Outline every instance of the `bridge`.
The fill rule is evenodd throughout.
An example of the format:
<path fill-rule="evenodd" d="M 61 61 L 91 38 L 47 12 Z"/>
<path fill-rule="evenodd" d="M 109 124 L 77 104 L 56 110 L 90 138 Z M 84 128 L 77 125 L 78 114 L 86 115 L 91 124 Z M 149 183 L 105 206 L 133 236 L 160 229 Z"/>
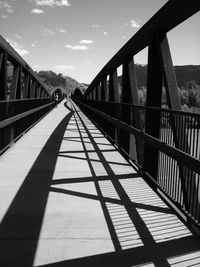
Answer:
<path fill-rule="evenodd" d="M 167 37 L 169 31 L 200 10 L 200 2 L 193 0 L 175 0 L 166 3 L 117 53 L 96 76 L 84 94 L 77 88 L 71 98 L 64 99 L 61 91 L 57 102 L 47 87 L 32 69 L 1 36 L 0 41 L 0 177 L 0 266 L 50 266 L 146 266 L 200 266 L 200 114 L 182 111 L 178 89 Z M 139 106 L 137 78 L 133 56 L 148 46 L 147 85 L 147 97 L 145 106 Z M 161 108 L 162 90 L 163 84 L 166 91 L 168 109 Z M 122 65 L 122 85 L 120 88 L 117 70 Z M 8 78 L 8 71 L 12 72 L 12 79 Z"/>

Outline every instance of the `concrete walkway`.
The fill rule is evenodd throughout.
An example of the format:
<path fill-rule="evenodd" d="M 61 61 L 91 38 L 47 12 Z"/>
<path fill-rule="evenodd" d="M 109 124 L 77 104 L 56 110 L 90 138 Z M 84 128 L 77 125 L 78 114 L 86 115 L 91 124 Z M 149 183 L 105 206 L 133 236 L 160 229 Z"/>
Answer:
<path fill-rule="evenodd" d="M 70 266 L 110 266 L 200 266 L 200 242 L 173 213 L 137 173 L 135 168 L 126 161 L 74 103 L 63 101 L 22 138 L 0 157 L 0 266 L 22 267 L 41 266 L 50 266 L 55 267 Z"/>

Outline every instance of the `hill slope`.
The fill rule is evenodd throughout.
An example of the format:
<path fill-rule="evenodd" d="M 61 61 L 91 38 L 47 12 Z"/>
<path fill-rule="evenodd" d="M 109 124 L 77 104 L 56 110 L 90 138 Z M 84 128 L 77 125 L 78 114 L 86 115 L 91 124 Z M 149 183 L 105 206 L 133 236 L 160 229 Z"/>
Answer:
<path fill-rule="evenodd" d="M 188 82 L 193 81 L 200 85 L 200 65 L 187 65 L 183 66 L 176 66 L 174 67 L 176 75 L 178 87 L 184 87 Z M 139 87 L 146 87 L 147 71 L 147 65 L 142 65 L 136 64 L 136 72 L 138 84 Z M 121 77 L 119 77 L 119 81 L 121 85 Z"/>
<path fill-rule="evenodd" d="M 82 84 L 77 81 L 74 79 L 68 76 L 64 76 L 61 73 L 57 74 L 52 71 L 46 71 L 42 70 L 37 73 L 43 82 L 45 83 L 51 88 L 52 92 L 56 89 L 54 88 L 61 88 L 66 95 L 74 92 L 75 89 L 78 88 L 82 91 L 84 92 L 87 88 L 85 84 Z"/>

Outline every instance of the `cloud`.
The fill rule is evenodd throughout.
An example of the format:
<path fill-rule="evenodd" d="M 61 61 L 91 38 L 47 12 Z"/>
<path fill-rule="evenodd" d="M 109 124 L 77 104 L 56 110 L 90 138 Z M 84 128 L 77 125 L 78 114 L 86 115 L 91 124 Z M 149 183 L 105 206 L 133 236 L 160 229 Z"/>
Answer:
<path fill-rule="evenodd" d="M 44 13 L 44 11 L 40 9 L 33 9 L 31 12 L 31 13 L 36 14 L 40 14 Z"/>
<path fill-rule="evenodd" d="M 44 36 L 48 36 L 48 35 L 52 36 L 56 34 L 50 29 L 45 28 L 42 26 L 40 30 L 40 31 Z"/>
<path fill-rule="evenodd" d="M 140 28 L 140 24 L 135 20 L 131 20 L 130 22 L 130 26 L 134 28 Z"/>
<path fill-rule="evenodd" d="M 44 6 L 53 7 L 51 8 L 56 7 L 66 7 L 71 5 L 69 4 L 68 0 L 28 0 L 31 2 L 36 2 L 34 3 L 38 6 Z"/>
<path fill-rule="evenodd" d="M 63 34 L 66 34 L 66 30 L 62 29 L 58 29 L 59 32 Z"/>
<path fill-rule="evenodd" d="M 14 13 L 13 7 L 11 5 L 8 1 L 0 1 L 0 8 L 3 8 L 6 12 L 10 13 Z"/>
<path fill-rule="evenodd" d="M 18 39 L 22 39 L 22 37 L 20 35 L 16 34 L 15 33 L 15 37 Z"/>
<path fill-rule="evenodd" d="M 41 68 L 39 65 L 34 65 L 33 68 L 35 70 L 37 70 Z"/>
<path fill-rule="evenodd" d="M 75 66 L 63 65 L 57 65 L 53 67 L 59 71 L 64 72 L 67 70 L 70 70 L 75 69 Z"/>
<path fill-rule="evenodd" d="M 137 21 L 132 19 L 132 20 L 129 21 L 129 23 L 125 22 L 125 24 L 124 22 L 122 28 L 123 26 L 127 27 L 140 28 L 141 26 L 139 20 Z"/>
<path fill-rule="evenodd" d="M 1 15 L 1 16 L 3 19 L 7 19 L 9 17 L 5 15 Z"/>
<path fill-rule="evenodd" d="M 92 44 L 94 42 L 92 40 L 88 40 L 84 39 L 78 42 L 81 44 Z"/>
<path fill-rule="evenodd" d="M 73 45 L 75 46 L 71 45 L 65 45 L 66 48 L 74 50 L 88 50 L 89 48 L 85 45 Z"/>
<path fill-rule="evenodd" d="M 15 41 L 8 38 L 6 38 L 6 41 L 16 50 L 19 55 L 24 56 L 28 54 L 30 53 L 26 50 L 19 44 Z"/>
<path fill-rule="evenodd" d="M 108 34 L 109 33 L 105 31 L 103 32 L 104 36 L 107 36 Z"/>
<path fill-rule="evenodd" d="M 95 28 L 99 28 L 101 26 L 97 24 L 94 24 L 90 27 Z"/>

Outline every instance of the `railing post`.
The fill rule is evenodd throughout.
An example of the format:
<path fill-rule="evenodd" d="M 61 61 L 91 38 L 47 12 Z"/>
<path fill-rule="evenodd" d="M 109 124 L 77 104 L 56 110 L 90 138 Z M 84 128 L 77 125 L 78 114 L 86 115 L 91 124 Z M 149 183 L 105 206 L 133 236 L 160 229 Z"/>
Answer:
<path fill-rule="evenodd" d="M 3 51 L 0 56 L 0 86 L 1 84 L 0 89 L 0 100 L 6 100 L 7 98 L 7 53 L 3 53 Z"/>
<path fill-rule="evenodd" d="M 22 97 L 22 67 L 21 66 L 17 67 L 19 68 L 19 74 L 18 78 L 17 87 L 16 97 L 17 99 L 21 99 Z"/>
<path fill-rule="evenodd" d="M 109 102 L 112 102 L 109 111 L 109 115 L 113 116 L 114 117 L 119 119 L 120 118 L 119 107 L 119 94 L 118 81 L 117 70 L 109 75 Z M 109 127 L 109 134 L 113 140 L 116 140 L 118 133 L 118 131 L 115 126 L 111 125 Z"/>
<path fill-rule="evenodd" d="M 0 56 L 0 100 L 7 100 L 7 53 L 3 53 L 3 51 Z M 1 143 L 0 150 L 6 144 L 8 137 L 7 131 L 4 131 L 0 130 L 0 137 Z M 0 115 L 2 120 L 7 117 L 8 110 L 8 106 L 7 104 L 5 108 L 1 110 L 1 114 Z"/>
<path fill-rule="evenodd" d="M 105 101 L 105 94 L 107 86 L 107 82 L 106 79 L 103 79 L 101 83 L 101 97 L 100 95 L 101 101 Z"/>
<path fill-rule="evenodd" d="M 107 77 L 106 78 L 104 82 L 105 82 L 105 86 L 104 84 L 105 88 L 105 101 L 109 101 L 109 89 Z"/>
<path fill-rule="evenodd" d="M 122 89 L 121 102 L 124 103 L 137 105 L 139 104 L 138 97 L 138 89 L 136 75 L 135 70 L 134 61 L 132 57 L 130 57 L 125 59 L 123 66 L 122 79 Z M 142 142 L 138 140 L 135 143 L 135 139 L 134 136 L 122 130 L 120 130 L 119 140 L 119 144 L 128 154 L 130 153 L 132 158 L 133 157 L 141 164 L 142 164 L 142 160 L 143 148 Z M 132 119 L 133 121 L 134 119 L 134 125 L 139 129 L 141 129 L 141 119 L 140 112 L 139 112 L 135 109 L 131 115 L 131 113 L 132 107 L 129 107 L 121 105 L 121 120 L 128 124 L 130 124 Z"/>
<path fill-rule="evenodd" d="M 98 84 L 95 88 L 95 100 L 97 100 L 98 102 L 99 98 L 99 94 L 98 87 L 99 89 Z"/>
<path fill-rule="evenodd" d="M 97 87 L 93 88 L 93 100 L 96 100 L 96 88 Z"/>
<path fill-rule="evenodd" d="M 143 161 L 144 145 L 143 141 L 139 140 L 141 139 L 135 138 L 132 134 L 130 137 L 130 156 L 139 163 L 140 166 L 143 166 Z M 134 61 L 134 59 L 132 59 L 129 64 L 129 74 L 130 82 L 131 98 L 130 102 L 134 105 L 139 105 L 138 91 L 138 87 L 136 73 Z M 141 112 L 137 107 L 133 107 L 132 113 L 131 116 L 132 114 L 133 125 L 138 129 L 142 130 L 141 113 Z"/>
<path fill-rule="evenodd" d="M 122 69 L 122 87 L 121 102 L 124 103 L 130 103 L 131 95 L 130 84 L 129 67 L 129 63 L 131 60 L 132 59 L 125 58 Z M 129 154 L 130 140 L 130 134 L 124 131 L 125 130 L 120 130 L 119 139 L 119 146 L 128 154 Z M 128 124 L 130 124 L 131 115 L 130 112 L 130 108 L 127 108 L 127 106 L 121 105 L 121 114 L 120 116 L 122 121 Z"/>
<path fill-rule="evenodd" d="M 20 72 L 20 70 L 18 66 L 16 67 L 15 65 L 13 72 L 13 77 L 11 87 L 10 95 L 10 99 L 13 100 L 17 98 L 17 96 L 19 96 L 18 92 L 17 94 L 18 88 L 18 84 Z"/>
<path fill-rule="evenodd" d="M 30 98 L 30 75 L 26 74 L 25 73 L 24 87 L 25 96 L 26 100 L 28 98 Z"/>
<path fill-rule="evenodd" d="M 159 54 L 159 49 L 156 36 L 155 36 L 152 42 L 149 46 L 148 57 L 148 61 L 147 84 L 147 92 L 146 107 L 147 105 L 145 124 L 145 132 L 150 135 L 154 137 L 159 139 L 160 131 L 160 112 L 154 111 L 147 108 L 151 106 L 161 108 L 162 82 L 162 74 L 160 61 Z M 158 165 L 158 161 L 159 151 L 155 149 L 148 144 L 145 144 L 144 153 L 144 171 L 148 173 L 157 181 Z"/>
<path fill-rule="evenodd" d="M 31 84 L 30 93 L 30 98 L 34 98 L 35 94 L 35 81 L 33 80 L 31 80 Z"/>

